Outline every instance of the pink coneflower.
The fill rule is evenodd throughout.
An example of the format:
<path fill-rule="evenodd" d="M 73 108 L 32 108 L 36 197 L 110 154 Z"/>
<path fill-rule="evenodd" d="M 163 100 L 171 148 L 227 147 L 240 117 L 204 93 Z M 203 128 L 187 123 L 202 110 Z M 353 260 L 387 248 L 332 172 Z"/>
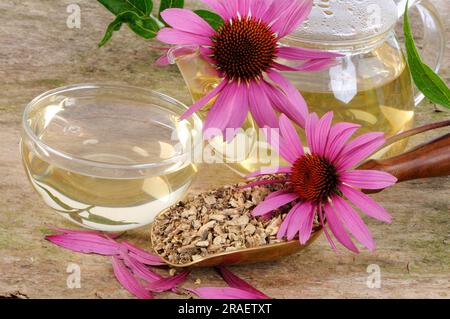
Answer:
<path fill-rule="evenodd" d="M 161 15 L 171 27 L 160 30 L 157 37 L 161 42 L 183 46 L 198 46 L 202 56 L 215 66 L 222 81 L 215 89 L 190 107 L 181 119 L 187 118 L 217 96 L 216 100 L 205 122 L 205 131 L 209 128 L 220 129 L 223 133 L 226 128 L 240 128 L 244 122 L 249 111 L 259 126 L 278 127 L 277 111 L 283 113 L 303 127 L 308 113 L 306 103 L 296 88 L 282 75 L 279 71 L 313 71 L 320 70 L 334 64 L 337 54 L 281 45 L 278 41 L 293 31 L 306 19 L 312 8 L 312 0 L 202 0 L 223 18 L 224 24 L 216 31 L 208 23 L 193 12 L 185 9 L 167 9 Z M 277 58 L 304 62 L 294 67 L 277 63 Z"/>
<path fill-rule="evenodd" d="M 385 143 L 384 133 L 367 133 L 349 141 L 350 137 L 356 132 L 359 126 L 351 123 L 340 123 L 332 126 L 333 113 L 329 112 L 321 119 L 314 113 L 308 116 L 306 122 L 306 135 L 309 152 L 305 153 L 302 143 L 289 119 L 283 115 L 279 119 L 280 134 L 268 139 L 274 149 L 279 150 L 280 155 L 289 162 L 291 166 L 278 168 L 274 173 L 286 174 L 286 178 L 275 182 L 287 183 L 288 189 L 273 193 L 253 210 L 253 216 L 265 216 L 281 206 L 294 202 L 294 206 L 287 216 L 278 233 L 278 237 L 292 240 L 298 235 L 301 244 L 305 244 L 310 238 L 316 214 L 332 247 L 336 250 L 336 247 L 325 225 L 327 225 L 338 241 L 347 248 L 357 253 L 359 252 L 352 240 L 349 233 L 371 251 L 375 249 L 375 243 L 369 230 L 354 208 L 346 202 L 346 198 L 356 207 L 369 216 L 384 222 L 391 223 L 391 217 L 386 210 L 359 189 L 382 189 L 394 185 L 398 179 L 386 172 L 373 170 L 355 170 L 354 167 L 365 159 Z M 266 180 L 250 184 L 250 186 L 268 183 Z M 264 175 L 259 171 L 248 177 Z M 272 131 L 270 135 L 279 133 Z"/>

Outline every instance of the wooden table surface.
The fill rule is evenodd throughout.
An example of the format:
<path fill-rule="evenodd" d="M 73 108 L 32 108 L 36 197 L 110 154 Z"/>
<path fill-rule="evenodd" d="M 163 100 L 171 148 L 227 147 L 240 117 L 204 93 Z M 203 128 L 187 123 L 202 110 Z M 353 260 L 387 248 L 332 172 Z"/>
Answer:
<path fill-rule="evenodd" d="M 157 68 L 152 63 L 158 54 L 149 49 L 149 42 L 138 38 L 124 27 L 105 48 L 98 49 L 97 44 L 112 16 L 95 1 L 81 0 L 43 1 L 21 0 L 2 0 L 0 4 L 1 25 L 0 32 L 0 297 L 43 298 L 128 298 L 132 297 L 115 281 L 109 258 L 77 254 L 60 249 L 43 240 L 48 225 L 72 227 L 48 208 L 33 190 L 26 178 L 19 157 L 20 121 L 24 107 L 32 98 L 45 91 L 60 86 L 83 82 L 105 82 L 135 85 L 154 89 L 189 103 L 188 93 L 176 68 Z M 353 298 L 366 297 L 381 298 L 450 297 L 450 178 L 440 178 L 404 183 L 374 197 L 393 214 L 394 222 L 390 226 L 367 219 L 379 247 L 375 253 L 364 251 L 358 256 L 345 252 L 338 256 L 333 253 L 325 239 L 321 238 L 306 251 L 277 262 L 231 268 L 238 274 L 269 295 L 276 298 Z M 193 192 L 240 180 L 235 174 L 216 167 L 211 167 L 199 173 Z M 417 123 L 421 124 L 448 119 L 449 113 L 437 112 L 432 104 L 425 102 L 417 111 Z M 212 269 L 195 270 L 185 286 L 193 288 L 195 279 L 200 278 L 203 285 L 224 285 Z M 77 2 L 81 8 L 81 29 L 70 29 L 66 26 L 67 6 Z M 67 288 L 67 267 L 71 262 L 81 266 L 81 289 Z M 381 272 L 381 289 L 371 289 L 366 285 L 368 265 L 379 265 Z M 149 232 L 147 228 L 127 233 L 124 238 L 149 249 Z M 431 0 L 446 19 L 450 12 L 449 0 Z M 448 82 L 450 49 L 448 45 L 441 73 Z M 432 133 L 411 140 L 411 146 L 432 137 Z M 160 298 L 173 298 L 179 296 L 161 293 Z M 188 1 L 188 5 L 194 6 L 196 1 Z M 447 34 L 450 34 L 450 26 L 447 22 Z"/>

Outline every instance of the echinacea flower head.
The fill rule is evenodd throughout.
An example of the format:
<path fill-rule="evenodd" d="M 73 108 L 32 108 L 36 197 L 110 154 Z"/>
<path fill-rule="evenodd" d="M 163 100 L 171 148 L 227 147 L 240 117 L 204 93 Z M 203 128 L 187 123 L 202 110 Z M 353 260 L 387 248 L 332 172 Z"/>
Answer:
<path fill-rule="evenodd" d="M 305 244 L 311 236 L 314 220 L 318 219 L 332 247 L 336 250 L 336 246 L 327 228 L 342 245 L 355 252 L 359 252 L 350 235 L 370 250 L 375 250 L 375 243 L 369 230 L 354 207 L 371 217 L 384 222 L 391 223 L 391 217 L 384 208 L 360 190 L 384 189 L 395 184 L 398 180 L 389 173 L 375 170 L 359 170 L 354 167 L 365 160 L 385 143 L 384 133 L 366 133 L 350 141 L 351 136 L 359 129 L 358 125 L 347 123 L 332 125 L 333 113 L 330 112 L 320 119 L 315 113 L 309 115 L 306 120 L 306 135 L 308 152 L 306 152 L 294 127 L 285 115 L 280 115 L 279 130 L 272 130 L 268 135 L 268 142 L 291 165 L 277 168 L 274 173 L 285 174 L 285 178 L 272 181 L 286 183 L 286 189 L 271 194 L 252 211 L 253 216 L 267 216 L 281 206 L 292 203 L 293 207 L 285 219 L 278 233 L 278 238 L 292 240 L 298 235 L 301 244 Z M 248 186 L 267 184 L 267 180 L 252 183 Z M 261 172 L 255 172 L 250 177 L 265 175 Z"/>
<path fill-rule="evenodd" d="M 160 30 L 157 37 L 161 41 L 169 44 L 181 46 L 198 46 L 202 56 L 214 66 L 222 80 L 220 84 L 208 94 L 191 106 L 181 119 L 187 118 L 217 96 L 205 122 L 205 129 L 214 128 L 224 132 L 226 128 L 240 128 L 247 117 L 249 110 L 259 126 L 278 127 L 277 111 L 283 113 L 303 127 L 308 113 L 305 101 L 296 88 L 282 75 L 279 71 L 316 71 L 326 68 L 335 63 L 338 54 L 282 45 L 279 41 L 295 30 L 308 16 L 312 8 L 312 0 L 202 0 L 224 19 L 224 24 L 216 31 L 206 21 L 190 10 L 173 8 L 162 11 L 162 17 L 171 27 Z M 300 62 L 299 66 L 289 66 L 279 63 L 278 58 Z"/>

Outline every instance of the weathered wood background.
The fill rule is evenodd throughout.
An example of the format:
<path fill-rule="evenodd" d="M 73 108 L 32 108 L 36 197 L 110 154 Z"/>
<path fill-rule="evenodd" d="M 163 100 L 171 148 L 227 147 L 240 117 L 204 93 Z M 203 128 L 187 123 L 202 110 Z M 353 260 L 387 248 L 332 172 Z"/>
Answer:
<path fill-rule="evenodd" d="M 0 297 L 61 298 L 127 298 L 131 297 L 115 280 L 108 258 L 76 254 L 54 247 L 43 240 L 48 225 L 71 226 L 45 206 L 27 181 L 19 157 L 20 121 L 23 108 L 32 98 L 45 91 L 59 86 L 82 82 L 106 82 L 130 84 L 155 89 L 189 103 L 188 94 L 176 68 L 157 69 L 152 63 L 158 54 L 149 49 L 149 43 L 137 37 L 124 27 L 105 48 L 98 49 L 97 44 L 112 16 L 95 1 L 81 0 L 1 0 L 0 15 L 2 22 L 0 29 Z M 375 197 L 395 216 L 391 227 L 368 219 L 378 245 L 376 253 L 365 252 L 357 256 L 347 253 L 336 257 L 323 237 L 306 251 L 275 263 L 232 268 L 235 272 L 274 298 L 371 297 L 426 297 L 450 297 L 450 179 L 442 178 L 401 184 Z M 235 175 L 223 173 L 216 174 L 216 167 L 201 171 L 194 187 L 197 191 L 236 180 Z M 417 119 L 419 124 L 448 119 L 450 113 L 438 113 L 432 104 L 425 102 L 418 110 Z M 81 29 L 69 29 L 66 25 L 67 5 L 78 2 L 82 11 Z M 200 278 L 203 285 L 223 285 L 213 270 L 196 270 L 185 286 L 192 287 L 196 278 Z M 67 275 L 66 270 L 69 262 L 81 265 L 81 289 L 68 289 L 66 283 Z M 366 282 L 368 276 L 367 267 L 373 263 L 381 267 L 382 285 L 380 289 L 369 289 Z M 126 233 L 126 239 L 148 248 L 148 229 Z M 432 0 L 447 21 L 450 10 L 449 0 Z M 450 49 L 448 45 L 442 73 L 448 82 Z M 431 138 L 430 133 L 411 141 L 412 145 Z M 162 294 L 162 298 L 178 297 L 170 294 Z M 188 1 L 193 7 L 198 1 Z M 450 26 L 447 22 L 447 34 L 450 34 Z"/>

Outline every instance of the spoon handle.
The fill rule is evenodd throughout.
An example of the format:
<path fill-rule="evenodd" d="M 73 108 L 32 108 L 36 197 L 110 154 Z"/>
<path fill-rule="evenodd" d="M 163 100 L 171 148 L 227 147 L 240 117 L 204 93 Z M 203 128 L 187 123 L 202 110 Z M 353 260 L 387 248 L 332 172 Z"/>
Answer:
<path fill-rule="evenodd" d="M 398 182 L 406 181 L 424 178 L 450 176 L 450 133 L 437 139 L 425 144 L 421 145 L 410 151 L 392 158 L 383 160 L 371 160 L 361 166 L 359 169 L 368 169 L 385 171 L 393 175 L 398 178 Z"/>

